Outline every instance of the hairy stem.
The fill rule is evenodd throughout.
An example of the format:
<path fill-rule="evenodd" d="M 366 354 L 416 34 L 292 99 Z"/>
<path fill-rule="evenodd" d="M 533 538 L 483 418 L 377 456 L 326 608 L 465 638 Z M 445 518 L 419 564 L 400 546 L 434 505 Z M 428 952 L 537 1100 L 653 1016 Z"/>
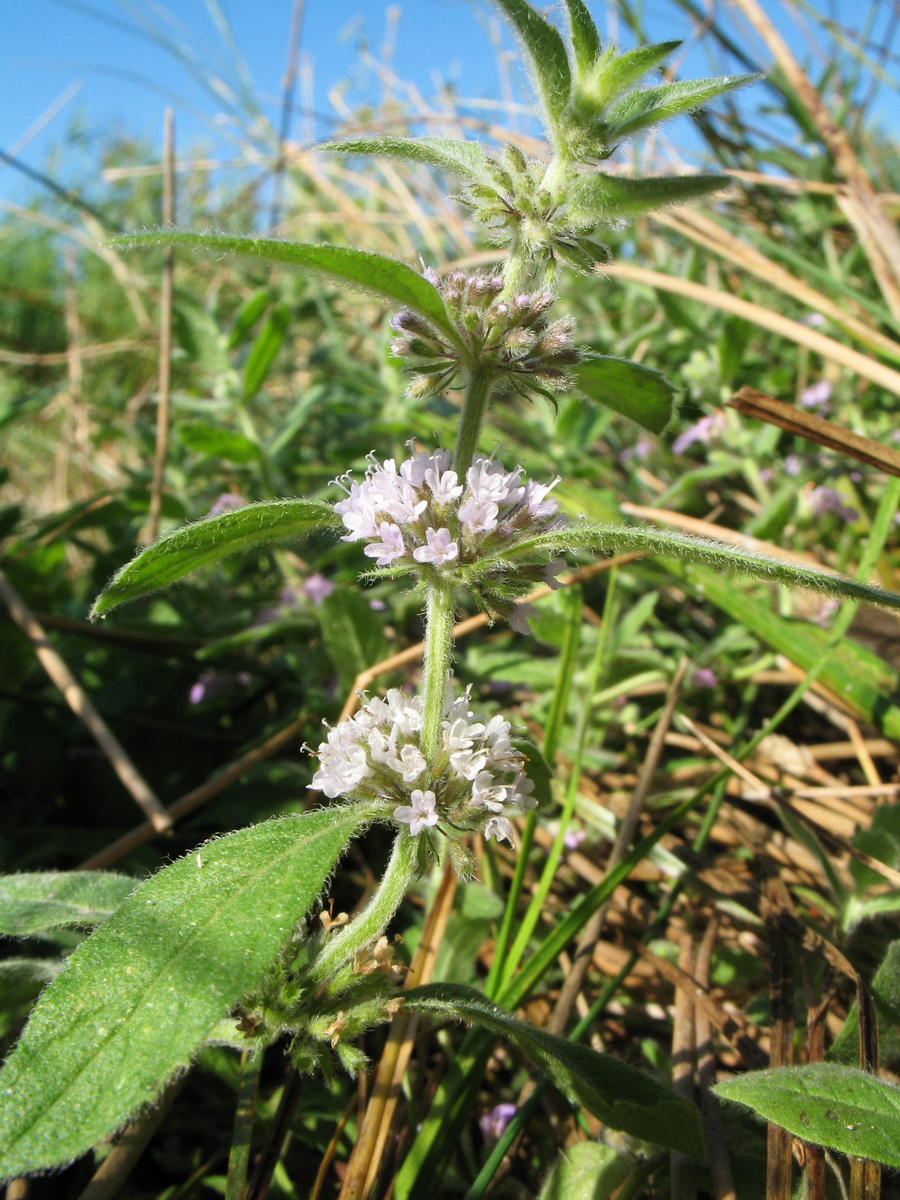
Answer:
<path fill-rule="evenodd" d="M 481 432 L 492 389 L 492 377 L 489 372 L 479 371 L 471 375 L 466 391 L 454 453 L 453 467 L 462 481 L 477 451 Z"/>
<path fill-rule="evenodd" d="M 340 969 L 353 963 L 356 954 L 368 944 L 381 935 L 396 912 L 415 874 L 417 841 L 406 829 L 397 836 L 387 868 L 378 888 L 361 914 L 329 941 L 310 967 L 310 975 L 314 983 L 321 984 L 334 977 Z"/>
<path fill-rule="evenodd" d="M 426 619 L 425 655 L 423 677 L 423 725 L 421 747 L 429 765 L 433 765 L 440 742 L 446 687 L 450 672 L 453 642 L 452 631 L 455 613 L 452 582 L 439 579 L 429 582 Z"/>

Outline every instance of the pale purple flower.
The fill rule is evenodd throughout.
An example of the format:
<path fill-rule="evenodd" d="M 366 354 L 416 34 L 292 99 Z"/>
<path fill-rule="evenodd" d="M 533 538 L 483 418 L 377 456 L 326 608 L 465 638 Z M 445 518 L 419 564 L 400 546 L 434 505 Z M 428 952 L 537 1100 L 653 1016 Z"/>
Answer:
<path fill-rule="evenodd" d="M 497 503 L 491 501 L 481 505 L 473 496 L 469 496 L 460 506 L 458 513 L 460 522 L 469 533 L 490 532 L 497 528 L 498 522 L 497 518 L 499 510 Z"/>
<path fill-rule="evenodd" d="M 784 466 L 786 474 L 791 477 L 795 477 L 800 474 L 803 467 L 802 459 L 797 454 L 792 454 L 787 456 L 784 462 Z"/>
<path fill-rule="evenodd" d="M 577 850 L 585 839 L 586 835 L 585 830 L 568 827 L 563 836 L 563 844 L 565 848 L 571 852 Z"/>
<path fill-rule="evenodd" d="M 489 1141 L 496 1141 L 500 1139 L 509 1123 L 515 1116 L 518 1110 L 516 1105 L 512 1103 L 502 1103 L 482 1113 L 479 1119 L 479 1127 L 485 1139 Z"/>
<path fill-rule="evenodd" d="M 817 312 L 813 312 L 799 317 L 799 323 L 804 324 L 812 328 L 822 327 L 826 322 L 826 317 L 821 313 Z"/>
<path fill-rule="evenodd" d="M 434 791 L 416 789 L 411 792 L 410 797 L 411 804 L 407 806 L 400 806 L 395 809 L 393 815 L 395 820 L 410 826 L 409 832 L 411 836 L 417 836 L 423 829 L 435 826 L 438 822 L 439 818 L 435 805 L 436 799 Z"/>
<path fill-rule="evenodd" d="M 458 545 L 447 528 L 434 529 L 428 528 L 426 532 L 427 545 L 417 547 L 413 553 L 414 559 L 421 563 L 431 563 L 438 566 L 458 558 Z"/>
<path fill-rule="evenodd" d="M 619 460 L 624 463 L 632 459 L 642 460 L 650 454 L 654 447 L 654 443 L 650 439 L 640 438 L 632 446 L 624 448 L 619 454 Z"/>
<path fill-rule="evenodd" d="M 516 632 L 526 635 L 531 635 L 529 619 L 538 615 L 538 609 L 532 604 L 528 602 L 518 602 L 508 617 L 509 626 Z"/>
<path fill-rule="evenodd" d="M 692 686 L 699 688 L 713 688 L 717 686 L 718 682 L 717 676 L 712 669 L 704 667 L 695 669 L 693 673 L 692 678 Z"/>
<path fill-rule="evenodd" d="M 213 503 L 209 511 L 208 516 L 217 516 L 224 512 L 234 510 L 246 505 L 247 501 L 237 493 L 227 492 L 219 495 Z"/>
<path fill-rule="evenodd" d="M 806 408 L 822 408 L 827 406 L 832 396 L 833 386 L 829 380 L 820 380 L 804 388 L 799 395 L 799 404 Z"/>
<path fill-rule="evenodd" d="M 310 599 L 317 607 L 334 590 L 335 584 L 324 576 L 316 572 L 308 576 L 298 590 Z"/>
<path fill-rule="evenodd" d="M 827 513 L 832 513 L 845 523 L 851 523 L 859 519 L 859 512 L 853 507 L 845 503 L 844 499 L 839 492 L 832 488 L 821 486 L 814 489 L 810 495 L 814 516 L 821 516 Z"/>
<path fill-rule="evenodd" d="M 406 549 L 402 532 L 399 526 L 391 522 L 381 521 L 379 530 L 382 541 L 371 543 L 364 548 L 364 555 L 377 559 L 376 566 L 387 566 L 393 559 L 405 555 Z"/>
<path fill-rule="evenodd" d="M 716 411 L 703 417 L 680 434 L 673 443 L 672 450 L 674 454 L 681 454 L 694 443 L 699 442 L 709 444 L 724 430 L 726 423 L 725 413 L 720 410 Z"/>

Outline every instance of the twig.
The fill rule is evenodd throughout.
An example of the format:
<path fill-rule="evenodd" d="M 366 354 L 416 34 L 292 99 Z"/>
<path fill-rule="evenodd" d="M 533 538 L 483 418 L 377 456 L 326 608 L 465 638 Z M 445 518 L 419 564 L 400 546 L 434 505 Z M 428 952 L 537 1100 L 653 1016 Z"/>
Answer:
<path fill-rule="evenodd" d="M 693 975 L 694 971 L 694 956 L 692 940 L 689 932 L 685 931 L 680 935 L 679 968 L 692 982 L 676 985 L 672 1038 L 672 1087 L 674 1092 L 692 1104 L 695 1100 L 694 1067 L 696 1041 Z M 697 1190 L 696 1168 L 692 1159 L 683 1152 L 672 1150 L 670 1158 L 670 1200 L 696 1200 Z"/>
<path fill-rule="evenodd" d="M 80 1195 L 77 1200 L 111 1200 L 120 1190 L 175 1100 L 183 1084 L 183 1078 L 179 1078 L 168 1086 L 157 1101 L 153 1109 L 143 1118 L 127 1126 L 117 1140 L 116 1144 L 104 1160 Z"/>
<path fill-rule="evenodd" d="M 167 832 L 173 822 L 163 806 L 58 653 L 51 645 L 44 630 L 0 569 L 0 597 L 6 605 L 13 619 L 33 645 L 38 658 L 47 674 L 60 691 L 70 708 L 86 725 L 123 784 L 148 818 L 147 824 L 152 833 Z"/>
<path fill-rule="evenodd" d="M 155 457 L 149 509 L 145 538 L 146 542 L 154 542 L 158 534 L 162 500 L 162 494 L 169 439 L 173 310 L 174 292 L 174 249 L 170 244 L 164 251 L 160 298 L 160 314 L 159 375 Z M 163 225 L 169 229 L 175 221 L 175 170 L 173 109 L 166 108 L 164 123 Z"/>
<path fill-rule="evenodd" d="M 732 1170 L 725 1142 L 724 1127 L 719 1101 L 712 1089 L 716 1081 L 716 1062 L 711 1022 L 703 1007 L 695 1007 L 695 1022 L 697 1067 L 701 1106 L 712 1185 L 713 1200 L 736 1200 Z M 698 984 L 706 990 L 710 986 L 711 963 L 719 926 L 719 917 L 713 914 L 706 928 L 696 958 L 694 972 Z"/>
<path fill-rule="evenodd" d="M 752 387 L 744 386 L 725 403 L 746 415 L 757 418 L 772 424 L 895 476 L 900 476 L 900 451 L 858 434 L 845 427 L 770 396 Z"/>

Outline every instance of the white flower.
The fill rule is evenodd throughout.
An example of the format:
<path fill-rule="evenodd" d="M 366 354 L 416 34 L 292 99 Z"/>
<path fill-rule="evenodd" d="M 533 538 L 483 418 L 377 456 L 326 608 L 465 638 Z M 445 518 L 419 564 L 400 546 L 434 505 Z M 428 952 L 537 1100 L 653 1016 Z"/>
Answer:
<path fill-rule="evenodd" d="M 399 755 L 389 760 L 389 765 L 399 774 L 405 783 L 414 783 L 427 766 L 427 760 L 419 747 L 413 744 L 407 744 L 401 748 Z"/>
<path fill-rule="evenodd" d="M 352 790 L 371 773 L 363 746 L 357 745 L 340 748 L 339 753 L 328 753 L 330 747 L 320 747 L 320 767 L 312 779 L 312 786 L 324 792 L 331 799 Z"/>
<path fill-rule="evenodd" d="M 435 806 L 436 797 L 434 792 L 429 790 L 424 791 L 417 789 L 411 792 L 410 796 L 411 804 L 407 806 L 400 806 L 395 809 L 393 814 L 395 821 L 410 825 L 410 835 L 414 836 L 419 834 L 424 828 L 436 826 L 439 818 Z"/>
<path fill-rule="evenodd" d="M 545 518 L 554 515 L 560 507 L 555 499 L 547 500 L 545 498 L 552 488 L 561 480 L 558 475 L 551 483 L 546 485 L 536 483 L 530 480 L 526 482 L 524 489 L 524 504 L 531 516 L 537 519 Z"/>
<path fill-rule="evenodd" d="M 502 813 L 507 794 L 507 787 L 496 783 L 495 778 L 488 770 L 478 772 L 473 782 L 472 791 L 472 802 L 477 805 L 481 805 L 494 814 Z"/>
<path fill-rule="evenodd" d="M 491 501 L 481 504 L 474 497 L 470 496 L 460 506 L 458 515 L 461 524 L 471 533 L 490 532 L 498 526 L 498 503 Z"/>
<path fill-rule="evenodd" d="M 422 563 L 431 563 L 438 565 L 454 560 L 458 557 L 458 545 L 447 528 L 441 528 L 436 530 L 429 528 L 426 532 L 427 545 L 417 547 L 412 554 L 415 560 Z"/>
<path fill-rule="evenodd" d="M 487 822 L 484 829 L 484 836 L 488 839 L 494 837 L 499 840 L 506 840 L 513 843 L 513 829 L 511 823 L 507 818 L 500 816 L 493 816 Z"/>

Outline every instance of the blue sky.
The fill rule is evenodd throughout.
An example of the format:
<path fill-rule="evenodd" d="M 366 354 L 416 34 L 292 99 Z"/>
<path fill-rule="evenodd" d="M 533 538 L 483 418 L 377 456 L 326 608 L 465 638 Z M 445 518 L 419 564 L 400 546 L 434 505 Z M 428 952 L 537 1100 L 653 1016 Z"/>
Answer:
<path fill-rule="evenodd" d="M 202 143 L 216 157 L 228 157 L 231 141 L 227 101 L 205 89 L 177 56 L 138 32 L 140 15 L 147 13 L 171 41 L 184 47 L 200 73 L 240 88 L 240 73 L 205 0 L 62 0 L 9 0 L 0 6 L 0 149 L 14 150 L 26 164 L 40 169 L 77 117 L 88 136 L 115 127 L 159 145 L 164 106 L 174 104 L 179 148 L 188 149 Z M 393 65 L 399 77 L 412 80 L 427 98 L 435 94 L 438 79 L 451 79 L 461 96 L 499 98 L 503 93 L 485 0 L 404 0 L 396 26 Z M 320 116 L 311 127 L 295 116 L 291 135 L 326 136 L 333 111 L 327 93 L 336 83 L 347 81 L 352 100 L 380 98 L 375 73 L 360 68 L 360 44 L 366 44 L 379 57 L 389 25 L 386 0 L 305 0 L 301 48 L 312 64 L 312 107 Z M 247 73 L 247 86 L 276 125 L 294 0 L 221 0 Z M 649 34 L 654 39 L 685 37 L 691 45 L 691 28 L 684 14 L 664 0 L 645 5 Z M 800 31 L 786 18 L 787 8 L 780 0 L 763 4 L 789 36 L 796 53 L 818 65 L 814 26 Z M 22 198 L 30 188 L 13 169 L 0 163 L 0 197 Z M 862 9 L 846 0 L 816 0 L 823 10 L 849 22 L 862 17 Z M 683 76 L 708 74 L 720 67 L 694 48 L 681 66 Z M 623 41 L 610 7 L 597 1 L 591 6 L 606 37 Z M 897 94 L 885 86 L 876 108 L 887 123 L 898 120 Z M 689 126 L 672 132 L 691 153 Z M 61 153 L 53 168 L 64 173 L 67 161 Z M 42 118 L 47 124 L 33 136 L 28 131 Z M 764 100 L 764 89 L 754 89 L 759 100 Z M 513 84 L 520 76 L 512 66 Z"/>

